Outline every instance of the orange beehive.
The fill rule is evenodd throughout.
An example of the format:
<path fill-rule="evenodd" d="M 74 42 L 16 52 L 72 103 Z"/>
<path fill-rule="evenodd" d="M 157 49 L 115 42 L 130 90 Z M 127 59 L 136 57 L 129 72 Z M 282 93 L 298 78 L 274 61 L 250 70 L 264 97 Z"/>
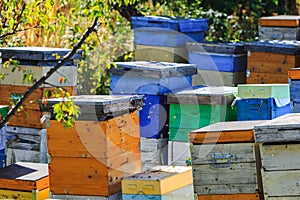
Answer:
<path fill-rule="evenodd" d="M 139 146 L 140 140 L 139 118 L 136 110 L 142 98 L 134 98 L 127 96 L 110 96 L 103 95 L 99 96 L 75 96 L 75 103 L 81 107 L 81 115 L 72 128 L 65 129 L 62 124 L 54 120 L 50 120 L 50 125 L 47 129 L 48 151 L 51 157 L 51 161 L 49 165 L 50 187 L 51 192 L 56 195 L 67 195 L 104 196 L 108 197 L 121 191 L 121 178 L 141 171 L 141 158 Z M 59 99 L 50 100 L 45 110 L 50 109 L 52 104 L 59 101 Z"/>

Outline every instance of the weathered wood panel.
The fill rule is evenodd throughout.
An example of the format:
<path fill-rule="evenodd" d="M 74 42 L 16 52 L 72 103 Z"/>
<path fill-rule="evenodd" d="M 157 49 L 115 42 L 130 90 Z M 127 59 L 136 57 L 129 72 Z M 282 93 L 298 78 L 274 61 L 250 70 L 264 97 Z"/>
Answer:
<path fill-rule="evenodd" d="M 293 28 L 291 27 L 273 27 L 263 26 L 259 26 L 259 40 L 299 40 L 300 38 L 300 28 L 298 27 Z"/>
<path fill-rule="evenodd" d="M 300 191 L 300 187 L 299 183 L 300 175 L 299 170 L 291 170 L 289 171 L 278 171 L 266 172 L 262 172 L 262 176 L 263 186 L 264 195 L 270 197 L 283 197 L 281 198 L 288 196 L 297 196 L 299 200 L 300 196 L 299 191 Z"/>
<path fill-rule="evenodd" d="M 269 171 L 288 170 L 295 170 L 299 169 L 300 163 L 300 144 L 286 144 L 270 145 L 266 145 L 260 144 L 260 149 L 262 161 L 262 167 L 263 167 L 265 171 Z"/>
<path fill-rule="evenodd" d="M 191 148 L 192 159 L 193 165 L 199 165 L 212 164 L 212 153 L 219 153 L 230 154 L 232 155 L 231 159 L 231 163 L 240 163 L 255 162 L 254 149 L 254 144 L 250 143 L 237 143 L 233 144 L 213 144 L 197 145 L 193 145 Z"/>
<path fill-rule="evenodd" d="M 53 194 L 52 193 L 51 198 L 56 199 L 74 200 L 81 200 L 85 199 L 94 200 L 122 200 L 122 195 L 120 191 L 119 193 L 113 194 L 115 195 L 105 196 L 91 196 L 75 195 L 59 195 Z"/>
<path fill-rule="evenodd" d="M 44 159 L 44 155 L 43 155 L 38 151 L 31 150 L 17 149 L 7 148 L 7 152 L 6 153 L 7 157 L 6 164 L 9 165 L 13 164 L 17 162 L 25 162 L 42 163 L 46 163 L 46 161 L 48 160 Z"/>
<path fill-rule="evenodd" d="M 286 74 L 276 74 L 264 73 L 250 72 L 250 74 L 251 75 L 247 76 L 246 81 L 247 84 L 271 84 L 275 83 L 280 84 L 288 83 L 288 75 Z"/>
<path fill-rule="evenodd" d="M 191 158 L 190 146 L 191 145 L 187 142 L 169 141 L 168 146 L 168 165 L 183 166 L 187 165 L 185 161 L 189 158 Z"/>
<path fill-rule="evenodd" d="M 243 194 L 248 193 L 250 194 L 257 193 L 256 191 L 257 185 L 255 184 L 235 184 L 233 185 L 216 185 L 208 187 L 206 186 L 194 186 L 194 190 L 198 195 L 205 194 L 239 194 L 239 193 Z"/>
<path fill-rule="evenodd" d="M 184 47 L 171 47 L 155 46 L 139 45 L 135 45 L 134 59 L 137 61 L 146 61 L 144 60 L 151 61 L 166 62 L 183 63 L 187 63 L 188 57 L 188 53 L 186 48 Z"/>
<path fill-rule="evenodd" d="M 246 72 L 222 72 L 207 70 L 198 70 L 198 73 L 195 75 L 193 75 L 193 80 L 192 82 L 193 86 L 201 85 L 218 86 L 236 86 L 239 84 L 247 83 L 246 82 Z"/>
<path fill-rule="evenodd" d="M 225 195 L 221 194 L 219 195 L 198 195 L 198 200 L 221 200 L 219 199 L 226 200 L 259 200 L 259 195 L 257 194 L 229 194 Z"/>

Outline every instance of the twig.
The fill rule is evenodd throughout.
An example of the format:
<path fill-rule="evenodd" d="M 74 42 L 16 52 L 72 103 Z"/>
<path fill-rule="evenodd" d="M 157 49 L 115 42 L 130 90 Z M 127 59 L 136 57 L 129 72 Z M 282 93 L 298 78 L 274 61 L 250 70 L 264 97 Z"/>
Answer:
<path fill-rule="evenodd" d="M 93 22 L 91 26 L 87 28 L 82 36 L 78 42 L 69 53 L 64 56 L 63 59 L 58 62 L 55 67 L 52 68 L 43 76 L 28 90 L 27 90 L 23 96 L 16 104 L 8 113 L 5 119 L 2 119 L 4 120 L 0 122 L 0 128 L 2 128 L 9 120 L 14 114 L 21 106 L 26 99 L 41 85 L 54 73 L 70 59 L 76 52 L 81 46 L 89 35 L 93 32 L 97 30 L 96 29 L 99 25 L 98 21 L 98 17 L 96 17 Z"/>

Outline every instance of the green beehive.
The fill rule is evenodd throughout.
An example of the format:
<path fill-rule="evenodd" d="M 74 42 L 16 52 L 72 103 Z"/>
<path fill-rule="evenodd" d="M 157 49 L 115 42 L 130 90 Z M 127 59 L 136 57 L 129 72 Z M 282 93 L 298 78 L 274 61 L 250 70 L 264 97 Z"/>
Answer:
<path fill-rule="evenodd" d="M 6 117 L 8 112 L 8 106 L 0 105 L 0 121 Z"/>
<path fill-rule="evenodd" d="M 238 97 L 241 98 L 290 98 L 290 95 L 289 84 L 239 84 L 238 87 Z"/>
<path fill-rule="evenodd" d="M 193 130 L 218 122 L 223 121 L 232 121 L 236 120 L 236 107 L 231 105 L 234 99 L 237 92 L 237 87 L 215 86 L 209 86 L 196 89 L 187 90 L 183 91 L 173 94 L 168 94 L 166 98 L 167 104 L 170 104 L 170 110 L 169 115 L 170 119 L 169 126 L 169 141 L 175 141 L 188 142 L 188 133 Z"/>

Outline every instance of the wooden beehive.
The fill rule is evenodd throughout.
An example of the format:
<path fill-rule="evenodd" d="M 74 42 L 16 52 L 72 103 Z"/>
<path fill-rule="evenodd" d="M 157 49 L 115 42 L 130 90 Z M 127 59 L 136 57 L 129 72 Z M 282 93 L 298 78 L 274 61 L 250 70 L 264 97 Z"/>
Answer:
<path fill-rule="evenodd" d="M 247 71 L 247 76 L 246 83 L 251 84 L 257 84 L 264 83 L 262 84 L 275 83 L 288 83 L 288 70 L 291 68 L 299 67 L 300 51 L 299 52 L 300 42 L 298 41 L 291 41 L 283 40 L 281 41 L 276 40 L 272 41 L 260 41 L 245 43 L 245 48 L 248 52 Z"/>
<path fill-rule="evenodd" d="M 255 138 L 256 142 L 260 143 L 260 150 L 262 167 L 261 165 L 263 191 L 265 199 L 300 199 L 299 191 L 300 189 L 299 185 L 300 171 L 299 165 L 300 141 L 300 113 L 290 113 L 259 125 L 255 126 Z"/>
<path fill-rule="evenodd" d="M 0 94 L 1 92 L 0 100 L 0 104 L 10 105 L 13 100 L 18 100 L 30 87 L 33 83 L 23 80 L 24 72 L 28 73 L 33 76 L 33 80 L 38 80 L 47 72 L 57 64 L 59 60 L 70 51 L 69 49 L 37 47 L 11 47 L 7 48 L 0 48 L 1 58 L 0 73 L 5 73 L 5 79 L 1 81 Z M 9 126 L 18 126 L 30 128 L 46 128 L 40 124 L 40 119 L 43 115 L 39 110 L 38 104 L 30 103 L 30 102 L 38 100 L 42 98 L 46 90 L 54 90 L 55 86 L 64 88 L 67 91 L 72 95 L 75 95 L 75 89 L 77 82 L 77 60 L 81 58 L 81 51 L 73 56 L 70 60 L 48 79 L 46 83 L 42 85 L 34 91 L 24 103 L 21 111 L 16 113 L 9 121 Z M 11 68 L 16 67 L 11 63 L 8 68 L 3 65 L 11 59 L 12 59 L 18 62 L 16 69 L 13 73 Z"/>
<path fill-rule="evenodd" d="M 43 200 L 49 198 L 49 183 L 48 168 L 47 164 L 23 162 L 19 162 L 1 169 L 0 170 L 0 199 L 30 199 Z"/>
<path fill-rule="evenodd" d="M 300 18 L 299 16 L 287 15 L 281 15 L 277 16 L 273 16 L 261 17 L 259 20 L 259 39 L 262 40 L 300 40 L 300 29 L 299 24 Z"/>
<path fill-rule="evenodd" d="M 141 137 L 150 138 L 155 138 L 166 137 L 167 133 L 168 115 L 168 106 L 164 102 L 164 94 L 191 87 L 192 81 L 192 75 L 196 73 L 196 65 L 191 64 L 160 62 L 138 61 L 133 62 L 116 62 L 117 67 L 110 67 L 110 88 L 113 94 L 135 94 L 144 95 L 145 102 L 145 106 L 139 111 L 140 117 L 141 133 Z"/>
<path fill-rule="evenodd" d="M 141 105 L 142 101 L 141 97 L 105 95 L 95 96 L 84 95 L 86 96 L 75 96 L 74 101 L 81 109 L 81 115 L 72 128 L 66 129 L 59 123 L 55 120 L 50 120 L 50 125 L 47 129 L 48 151 L 52 160 L 49 165 L 50 187 L 52 193 L 56 195 L 78 195 L 108 197 L 121 191 L 121 178 L 141 171 L 141 156 L 139 148 L 140 142 L 139 117 L 136 109 Z M 58 102 L 62 101 L 62 99 L 49 99 L 49 103 L 42 110 L 51 111 L 51 105 Z"/>
<path fill-rule="evenodd" d="M 158 166 L 153 168 L 142 173 L 137 174 L 127 177 L 123 178 L 122 183 L 122 199 L 126 200 L 134 198 L 141 199 L 148 199 L 163 200 L 172 199 L 176 200 L 183 199 L 191 200 L 194 198 L 193 191 L 193 187 L 192 168 L 184 166 Z"/>
<path fill-rule="evenodd" d="M 299 93 L 300 85 L 300 70 L 297 68 L 293 68 L 288 71 L 289 81 L 290 92 L 291 108 L 291 112 L 294 112 L 299 113 L 300 111 L 300 97 Z"/>
<path fill-rule="evenodd" d="M 257 147 L 254 143 L 254 126 L 262 123 L 266 121 L 247 121 L 239 122 L 236 121 L 232 122 L 220 122 L 192 131 L 189 135 L 189 139 L 192 144 L 191 150 L 195 193 L 198 194 L 198 199 L 254 199 L 259 199 L 259 194 L 261 191 L 259 169 L 260 169 L 257 157 Z M 241 180 L 241 173 L 243 177 Z"/>
<path fill-rule="evenodd" d="M 208 29 L 208 19 L 204 18 L 192 19 L 185 19 L 172 17 L 152 16 L 134 16 L 131 20 L 131 27 L 134 31 L 134 43 L 140 45 L 150 45 L 159 46 L 174 47 L 185 46 L 185 42 L 194 42 L 192 41 L 202 42 L 204 39 L 204 34 Z"/>

